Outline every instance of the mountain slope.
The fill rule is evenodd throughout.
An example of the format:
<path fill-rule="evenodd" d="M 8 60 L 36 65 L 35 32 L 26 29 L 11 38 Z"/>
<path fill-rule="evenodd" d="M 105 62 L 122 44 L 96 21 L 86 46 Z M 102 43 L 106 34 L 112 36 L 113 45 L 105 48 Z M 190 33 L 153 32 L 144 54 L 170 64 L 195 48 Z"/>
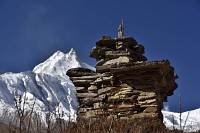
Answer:
<path fill-rule="evenodd" d="M 180 113 L 166 111 L 162 111 L 164 118 L 164 123 L 166 126 L 167 127 L 171 129 L 175 128 L 177 129 L 184 129 L 184 131 L 190 132 L 194 132 L 200 130 L 200 108 L 198 109 L 189 111 L 181 113 L 181 128 L 180 127 Z"/>
<path fill-rule="evenodd" d="M 26 110 L 30 110 L 35 101 L 34 110 L 40 114 L 45 122 L 45 114 L 49 112 L 49 111 L 53 113 L 58 113 L 57 110 L 61 111 L 64 115 L 63 114 L 63 119 L 67 120 L 76 118 L 76 112 L 78 104 L 76 97 L 76 93 L 75 88 L 69 78 L 66 74 L 67 70 L 71 68 L 81 67 L 88 68 L 94 70 L 94 68 L 81 61 L 80 60 L 72 48 L 69 53 L 65 54 L 59 51 L 55 53 L 48 59 L 44 62 L 35 67 L 33 71 L 28 72 L 14 73 L 7 73 L 0 75 L 0 121 L 3 116 L 5 111 L 5 110 L 10 114 L 6 114 L 12 117 L 16 109 L 15 104 L 14 98 L 17 96 L 22 96 L 22 100 L 26 98 L 25 106 Z"/>

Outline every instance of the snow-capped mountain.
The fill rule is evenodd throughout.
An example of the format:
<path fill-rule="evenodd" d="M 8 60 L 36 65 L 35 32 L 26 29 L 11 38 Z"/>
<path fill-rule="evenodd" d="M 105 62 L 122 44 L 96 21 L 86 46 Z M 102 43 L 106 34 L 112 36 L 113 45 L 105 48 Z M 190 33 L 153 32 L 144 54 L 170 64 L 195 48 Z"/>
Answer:
<path fill-rule="evenodd" d="M 57 113 L 58 110 L 64 113 L 63 119 L 68 120 L 68 119 L 75 120 L 76 118 L 76 112 L 78 105 L 75 88 L 73 84 L 69 79 L 66 73 L 70 68 L 74 68 L 81 67 L 88 68 L 95 71 L 95 68 L 81 61 L 78 57 L 75 51 L 72 49 L 66 54 L 60 51 L 55 52 L 52 56 L 42 63 L 36 66 L 32 71 L 17 73 L 5 73 L 0 75 L 0 121 L 5 121 L 5 114 L 11 118 L 6 121 L 10 122 L 9 120 L 13 119 L 15 110 L 16 109 L 15 104 L 14 98 L 18 95 L 22 95 L 22 100 L 26 98 L 25 109 L 29 111 L 35 102 L 34 111 L 40 114 L 42 120 L 45 122 L 46 113 L 50 111 L 51 112 Z M 184 128 L 184 131 L 193 131 L 200 130 L 200 108 L 192 111 L 182 113 L 181 122 L 182 128 Z M 162 111 L 164 118 L 164 122 L 167 127 L 171 129 L 176 128 L 180 129 L 180 124 L 179 113 L 177 113 L 166 111 Z"/>
<path fill-rule="evenodd" d="M 45 113 L 49 112 L 56 112 L 58 109 L 64 113 L 63 119 L 67 120 L 76 118 L 76 112 L 78 104 L 77 102 L 75 88 L 73 84 L 69 79 L 69 78 L 66 74 L 67 70 L 71 68 L 82 67 L 94 70 L 96 69 L 87 64 L 81 61 L 80 60 L 72 48 L 69 53 L 66 54 L 60 51 L 54 53 L 52 56 L 42 63 L 36 66 L 33 71 L 17 73 L 7 73 L 0 75 L 0 118 L 2 119 L 6 111 L 8 116 L 13 116 L 14 112 L 16 108 L 14 99 L 16 96 L 22 96 L 22 101 L 25 97 L 26 99 L 25 107 L 28 111 L 32 106 L 35 101 L 34 110 L 39 113 L 45 122 Z"/>
<path fill-rule="evenodd" d="M 180 113 L 171 112 L 167 111 L 162 111 L 164 118 L 164 123 L 166 126 L 167 127 L 171 129 L 175 129 L 174 128 L 183 130 L 187 132 L 194 132 L 200 130 L 200 108 L 198 109 L 189 111 L 181 113 L 181 122 L 180 121 Z M 180 124 L 180 122 L 181 123 L 181 127 Z"/>
<path fill-rule="evenodd" d="M 75 68 L 79 67 L 88 68 L 95 71 L 95 68 L 81 61 L 80 60 L 77 55 L 74 49 L 72 48 L 69 53 L 65 54 L 63 52 L 59 51 L 55 52 L 51 57 L 42 63 L 36 66 L 33 70 L 33 72 L 38 73 L 45 73 L 51 75 L 55 75 L 63 77 L 66 77 L 66 71 L 71 68 Z"/>

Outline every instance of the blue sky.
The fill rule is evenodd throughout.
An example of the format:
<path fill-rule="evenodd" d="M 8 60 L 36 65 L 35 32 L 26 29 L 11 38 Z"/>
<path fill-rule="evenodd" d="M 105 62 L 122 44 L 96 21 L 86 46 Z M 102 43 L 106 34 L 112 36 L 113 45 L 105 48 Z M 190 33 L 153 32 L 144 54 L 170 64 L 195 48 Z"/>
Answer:
<path fill-rule="evenodd" d="M 168 105 L 171 111 L 178 110 L 178 96 L 182 95 L 184 110 L 194 109 L 200 107 L 200 84 L 199 72 L 200 64 L 199 58 L 200 56 L 200 0 L 113 0 L 29 0 L 0 0 L 0 72 L 16 72 L 32 70 L 34 66 L 48 58 L 52 53 L 58 50 L 66 52 L 73 47 L 77 52 L 81 59 L 90 64 L 94 65 L 96 60 L 89 58 L 90 49 L 95 46 L 95 42 L 103 35 L 107 35 L 116 36 L 117 27 L 123 17 L 125 24 L 126 36 L 133 36 L 137 41 L 145 46 L 146 55 L 149 60 L 169 59 L 174 67 L 180 78 L 177 80 L 178 86 L 174 96 L 169 97 Z"/>

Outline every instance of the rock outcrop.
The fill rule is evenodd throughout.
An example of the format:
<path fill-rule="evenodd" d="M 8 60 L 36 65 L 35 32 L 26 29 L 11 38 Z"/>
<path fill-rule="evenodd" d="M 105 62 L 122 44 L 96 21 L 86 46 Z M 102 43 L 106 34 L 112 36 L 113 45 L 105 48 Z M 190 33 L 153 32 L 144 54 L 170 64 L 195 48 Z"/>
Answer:
<path fill-rule="evenodd" d="M 73 82 L 76 87 L 77 92 L 77 96 L 79 100 L 80 105 L 79 106 L 78 114 L 80 117 L 91 118 L 95 118 L 103 115 L 109 118 L 129 119 L 142 118 L 153 118 L 157 119 L 162 120 L 162 115 L 161 110 L 163 107 L 163 102 L 167 100 L 167 96 L 171 96 L 176 88 L 177 86 L 175 80 L 177 77 L 174 71 L 173 67 L 170 66 L 170 62 L 168 60 L 152 61 L 147 61 L 147 59 L 144 55 L 144 47 L 136 42 L 136 40 L 130 37 L 117 38 L 113 39 L 110 37 L 105 37 L 105 36 L 96 43 L 96 47 L 91 50 L 90 56 L 96 59 L 96 72 L 87 69 L 81 68 L 70 69 L 67 74 Z"/>

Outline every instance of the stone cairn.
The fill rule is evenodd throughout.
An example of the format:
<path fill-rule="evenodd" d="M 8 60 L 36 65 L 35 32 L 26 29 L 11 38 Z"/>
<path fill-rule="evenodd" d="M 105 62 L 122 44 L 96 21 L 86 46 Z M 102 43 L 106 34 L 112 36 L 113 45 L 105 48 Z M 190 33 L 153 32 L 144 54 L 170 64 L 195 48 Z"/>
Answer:
<path fill-rule="evenodd" d="M 162 115 L 161 110 L 163 107 L 163 102 L 167 101 L 167 97 L 172 95 L 177 86 L 175 80 L 177 77 L 174 71 L 173 67 L 170 66 L 170 62 L 168 60 L 152 61 L 147 61 L 147 59 L 144 55 L 144 47 L 136 42 L 135 38 L 128 37 L 124 37 L 123 22 L 118 29 L 118 38 L 112 38 L 107 36 L 103 36 L 97 43 L 96 41 L 96 47 L 92 49 L 90 56 L 96 59 L 96 72 L 88 69 L 82 68 L 74 68 L 69 70 L 67 74 L 75 85 L 79 102 L 78 116 L 85 118 L 97 118 L 103 116 L 110 118 L 122 119 L 153 118 L 160 120 L 162 120 Z"/>

